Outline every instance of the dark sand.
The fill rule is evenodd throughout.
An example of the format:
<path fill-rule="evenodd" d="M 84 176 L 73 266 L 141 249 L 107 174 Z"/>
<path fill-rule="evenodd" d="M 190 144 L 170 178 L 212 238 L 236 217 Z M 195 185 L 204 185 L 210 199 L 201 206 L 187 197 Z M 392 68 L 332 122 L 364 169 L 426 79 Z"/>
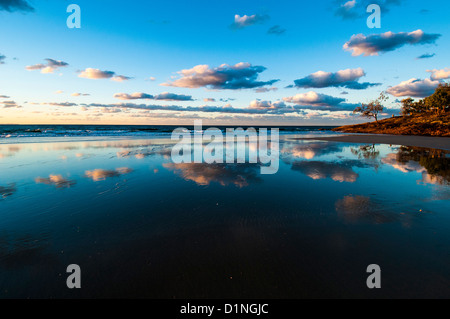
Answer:
<path fill-rule="evenodd" d="M 371 144 L 384 144 L 399 145 L 420 147 L 440 149 L 445 150 L 450 150 L 450 138 L 446 137 L 419 136 L 399 135 L 392 135 L 362 134 L 360 135 L 348 135 L 324 137 L 304 138 L 298 138 L 304 140 L 318 140 L 342 142 L 356 143 Z"/>

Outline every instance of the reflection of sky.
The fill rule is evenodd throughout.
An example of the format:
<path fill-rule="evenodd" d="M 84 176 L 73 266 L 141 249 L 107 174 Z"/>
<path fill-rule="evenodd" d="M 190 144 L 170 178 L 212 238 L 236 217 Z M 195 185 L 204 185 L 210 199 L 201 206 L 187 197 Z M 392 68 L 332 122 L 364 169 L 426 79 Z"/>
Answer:
<path fill-rule="evenodd" d="M 170 140 L 112 140 L 10 145 L 0 145 L 0 153 L 10 155 L 0 158 L 0 211 L 2 218 L 0 229 L 0 249 L 3 234 L 3 242 L 19 241 L 25 235 L 36 239 L 36 243 L 23 249 L 7 250 L 3 248 L 4 255 L 12 254 L 12 260 L 0 255 L 0 282 L 3 271 L 20 271 L 20 261 L 24 265 L 46 263 L 38 259 L 51 257 L 52 263 L 90 262 L 87 256 L 102 256 L 112 249 L 110 245 L 120 245 L 124 251 L 133 252 L 134 246 L 127 246 L 128 239 L 151 245 L 155 238 L 184 238 L 188 242 L 192 236 L 206 240 L 213 230 L 222 235 L 215 244 L 229 251 L 217 263 L 222 264 L 233 259 L 231 245 L 241 247 L 260 247 L 261 242 L 270 243 L 284 261 L 307 250 L 314 255 L 326 254 L 339 244 L 339 251 L 347 249 L 351 256 L 365 254 L 351 245 L 352 240 L 366 236 L 365 249 L 379 249 L 388 247 L 394 258 L 402 258 L 407 254 L 425 253 L 424 258 L 434 258 L 427 249 L 415 250 L 431 244 L 430 252 L 443 254 L 443 247 L 450 246 L 448 206 L 450 187 L 445 183 L 432 182 L 441 179 L 440 175 L 431 174 L 416 161 L 397 162 L 398 147 L 376 145 L 361 149 L 361 144 L 336 143 L 313 141 L 280 141 L 280 169 L 275 175 L 260 175 L 260 164 L 173 164 L 170 159 Z M 271 256 L 271 251 L 243 251 L 250 264 L 263 262 L 258 255 Z M 290 234 L 302 234 L 291 239 L 293 243 L 277 242 Z M 412 236 L 419 246 L 399 244 Z M 145 252 L 142 256 L 132 255 L 136 262 L 147 262 Z M 108 258 L 124 267 L 132 267 L 116 260 L 111 252 Z M 371 151 L 374 156 L 362 156 L 361 151 Z M 20 257 L 28 252 L 34 255 L 28 259 Z M 247 241 L 245 245 L 237 241 L 236 236 Z M 336 268 L 349 266 L 342 262 Z M 305 243 L 314 243 L 314 249 Z M 207 248 L 218 250 L 216 246 Z"/>
<path fill-rule="evenodd" d="M 86 141 L 67 143 L 43 143 L 8 145 L 0 145 L 0 163 L 3 168 L 0 178 L 0 187 L 3 197 L 10 196 L 20 184 L 30 184 L 30 180 L 34 180 L 36 184 L 50 184 L 60 188 L 66 188 L 76 185 L 78 179 L 87 178 L 93 181 L 100 181 L 108 178 L 125 176 L 136 170 L 145 176 L 145 172 L 163 169 L 172 172 L 186 180 L 196 181 L 198 185 L 209 185 L 213 180 L 223 186 L 232 185 L 247 186 L 248 173 L 252 176 L 250 180 L 264 180 L 264 176 L 260 176 L 248 165 L 208 165 L 204 164 L 190 165 L 175 165 L 170 161 L 171 144 L 170 140 L 111 140 L 109 141 Z M 418 182 L 425 184 L 443 184 L 440 175 L 430 174 L 418 161 L 398 162 L 396 149 L 386 145 L 366 146 L 317 141 L 303 141 L 287 140 L 281 142 L 280 155 L 282 164 L 278 178 L 285 178 L 284 172 L 287 168 L 303 174 L 314 180 L 330 179 L 330 181 L 354 183 L 359 180 L 364 181 L 371 179 L 370 185 L 387 178 L 392 181 L 383 188 L 393 185 L 407 187 L 410 191 L 416 187 Z M 152 165 L 152 170 L 147 169 L 149 161 Z M 297 175 L 292 173 L 291 180 Z M 382 168 L 378 171 L 380 164 Z"/>
<path fill-rule="evenodd" d="M 261 179 L 258 175 L 259 166 L 250 164 L 238 164 L 234 165 L 220 164 L 215 164 L 207 165 L 200 163 L 182 163 L 178 164 L 170 163 L 163 164 L 163 166 L 179 175 L 184 179 L 194 181 L 196 184 L 206 186 L 213 182 L 216 182 L 223 186 L 227 186 L 233 184 L 240 188 L 248 186 L 252 183 L 260 181 Z"/>

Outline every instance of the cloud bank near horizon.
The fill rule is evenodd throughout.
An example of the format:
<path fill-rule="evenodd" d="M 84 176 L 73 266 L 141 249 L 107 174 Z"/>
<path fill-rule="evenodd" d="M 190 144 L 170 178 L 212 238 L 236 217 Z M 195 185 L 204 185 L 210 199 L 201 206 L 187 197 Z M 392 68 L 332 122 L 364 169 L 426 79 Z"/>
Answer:
<path fill-rule="evenodd" d="M 114 94 L 114 98 L 120 99 L 123 100 L 133 100 L 142 99 L 155 100 L 176 101 L 193 101 L 193 100 L 192 96 L 188 95 L 183 95 L 166 92 L 165 92 L 155 95 L 140 92 L 136 92 L 131 94 L 122 93 L 118 93 Z"/>

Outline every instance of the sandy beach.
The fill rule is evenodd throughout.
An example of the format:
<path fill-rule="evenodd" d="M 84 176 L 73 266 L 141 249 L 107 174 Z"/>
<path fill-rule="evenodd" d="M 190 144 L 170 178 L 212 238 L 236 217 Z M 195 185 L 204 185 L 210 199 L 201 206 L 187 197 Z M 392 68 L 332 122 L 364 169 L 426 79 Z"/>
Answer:
<path fill-rule="evenodd" d="M 345 135 L 324 137 L 304 138 L 298 138 L 302 140 L 319 140 L 340 142 L 344 142 L 368 144 L 379 144 L 400 145 L 418 147 L 432 148 L 446 150 L 450 150 L 450 138 L 444 137 L 418 136 L 395 135 L 361 134 L 356 135 Z"/>

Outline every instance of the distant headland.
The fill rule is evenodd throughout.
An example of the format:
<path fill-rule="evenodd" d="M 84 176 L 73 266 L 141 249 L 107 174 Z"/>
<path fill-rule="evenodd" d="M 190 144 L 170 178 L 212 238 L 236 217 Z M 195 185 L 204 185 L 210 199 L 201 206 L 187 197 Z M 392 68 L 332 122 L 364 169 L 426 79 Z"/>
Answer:
<path fill-rule="evenodd" d="M 382 134 L 405 135 L 412 135 L 435 136 L 450 137 L 450 83 L 444 83 L 439 85 L 435 92 L 426 98 L 415 101 L 410 97 L 401 101 L 402 105 L 402 115 L 380 120 L 377 119 L 378 113 L 382 113 L 383 108 L 380 103 L 385 100 L 385 95 L 382 93 L 378 99 L 367 104 L 364 104 L 354 110 L 354 113 L 361 113 L 362 116 L 369 117 L 374 117 L 376 121 L 361 124 L 349 125 L 338 127 L 332 130 L 336 131 L 350 133 L 367 133 Z"/>

